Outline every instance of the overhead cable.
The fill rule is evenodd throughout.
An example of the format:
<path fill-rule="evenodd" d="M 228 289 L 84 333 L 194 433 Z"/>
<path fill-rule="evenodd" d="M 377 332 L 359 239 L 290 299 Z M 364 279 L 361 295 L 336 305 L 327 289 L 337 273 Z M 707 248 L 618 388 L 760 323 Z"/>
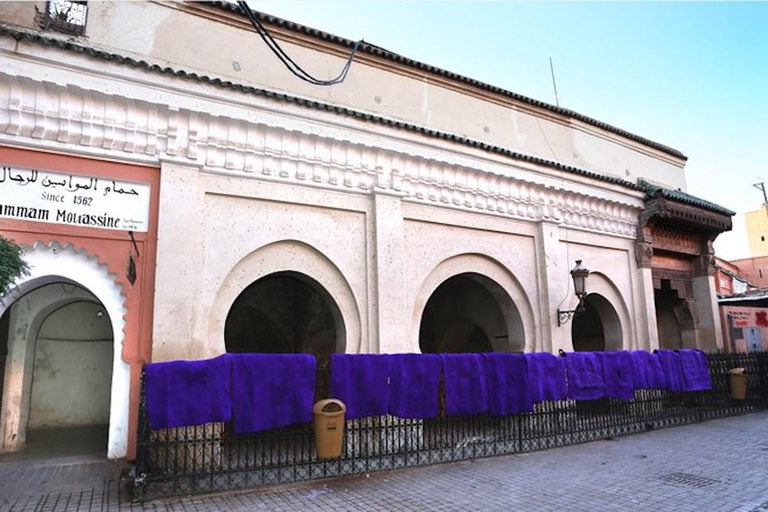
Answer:
<path fill-rule="evenodd" d="M 354 56 L 359 48 L 363 41 L 361 40 L 355 43 L 343 69 L 337 77 L 329 80 L 321 80 L 314 77 L 297 64 L 280 46 L 277 42 L 269 33 L 261 22 L 245 1 L 238 1 L 238 4 L 243 13 L 248 17 L 252 25 L 265 43 L 270 49 L 288 69 L 293 74 L 304 81 L 314 85 L 328 86 L 337 84 L 343 82 L 347 75 L 352 63 Z"/>

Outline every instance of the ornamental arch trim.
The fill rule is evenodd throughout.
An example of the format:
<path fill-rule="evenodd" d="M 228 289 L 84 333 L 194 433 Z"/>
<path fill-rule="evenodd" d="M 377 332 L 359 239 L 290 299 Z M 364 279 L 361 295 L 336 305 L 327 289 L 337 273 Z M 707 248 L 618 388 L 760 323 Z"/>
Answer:
<path fill-rule="evenodd" d="M 608 321 L 610 329 L 615 330 L 619 329 L 621 332 L 616 332 L 609 338 L 615 342 L 610 343 L 607 336 L 605 350 L 623 350 L 633 348 L 635 343 L 634 336 L 631 327 L 632 316 L 631 316 L 625 300 L 619 289 L 608 276 L 598 271 L 590 272 L 587 289 L 589 295 L 598 295 L 608 303 L 613 309 L 617 317 L 620 325 L 616 326 L 610 318 L 601 318 L 605 325 Z"/>
<path fill-rule="evenodd" d="M 118 284 L 115 274 L 110 272 L 107 265 L 100 262 L 97 256 L 89 256 L 84 249 L 76 249 L 73 245 L 54 242 L 47 244 L 39 242 L 31 246 L 22 247 L 23 256 L 29 267 L 30 274 L 18 280 L 15 287 L 0 302 L 0 314 L 2 314 L 19 299 L 25 295 L 48 284 L 59 282 L 75 284 L 89 292 L 100 301 L 109 317 L 112 325 L 113 345 L 113 355 L 107 452 L 108 459 L 124 458 L 127 454 L 128 444 L 130 397 L 130 366 L 122 358 L 126 321 L 125 297 L 122 293 L 122 285 Z M 5 424 L 6 434 L 9 426 Z M 40 317 L 39 311 L 36 317 Z"/>
<path fill-rule="evenodd" d="M 419 288 L 414 301 L 411 317 L 411 348 L 420 353 L 420 343 L 419 336 L 422 317 L 428 302 L 439 286 L 451 278 L 461 275 L 474 275 L 480 278 L 478 282 L 495 298 L 503 314 L 507 328 L 509 339 L 506 347 L 506 351 L 532 351 L 534 344 L 533 326 L 535 325 L 535 317 L 528 294 L 512 272 L 500 262 L 486 255 L 475 253 L 467 253 L 450 257 L 437 264 L 424 280 Z"/>
<path fill-rule="evenodd" d="M 358 353 L 361 349 L 362 323 L 357 300 L 352 289 L 342 271 L 325 255 L 313 247 L 303 242 L 294 240 L 285 240 L 266 245 L 250 253 L 233 266 L 218 288 L 209 317 L 208 338 L 212 344 L 210 348 L 213 354 L 226 354 L 226 348 L 224 332 L 227 317 L 235 301 L 246 288 L 260 279 L 274 274 L 285 273 L 295 276 L 307 276 L 309 282 L 319 285 L 321 289 L 316 290 L 334 303 L 328 305 L 334 317 L 337 336 L 336 352 Z"/>

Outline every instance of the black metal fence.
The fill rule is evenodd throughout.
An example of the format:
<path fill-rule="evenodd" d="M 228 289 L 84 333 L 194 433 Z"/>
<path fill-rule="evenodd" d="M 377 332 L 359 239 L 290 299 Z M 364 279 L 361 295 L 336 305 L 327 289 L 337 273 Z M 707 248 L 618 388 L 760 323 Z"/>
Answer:
<path fill-rule="evenodd" d="M 505 417 L 485 415 L 458 417 L 441 416 L 428 420 L 406 420 L 390 416 L 376 417 L 347 421 L 342 454 L 337 460 L 317 459 L 312 426 L 307 424 L 246 435 L 234 435 L 230 425 L 222 423 L 152 431 L 149 424 L 143 387 L 140 408 L 134 496 L 138 500 L 171 495 L 190 494 L 278 484 L 532 451 L 592 441 L 741 414 L 768 408 L 768 352 L 746 354 L 709 354 L 707 358 L 714 388 L 703 392 L 672 392 L 657 390 L 637 390 L 632 400 L 603 399 L 587 402 L 569 400 L 537 404 L 533 412 Z M 745 367 L 748 380 L 746 400 L 736 400 L 730 395 L 728 369 Z M 328 397 L 328 370 L 320 370 L 317 379 L 317 399 Z"/>

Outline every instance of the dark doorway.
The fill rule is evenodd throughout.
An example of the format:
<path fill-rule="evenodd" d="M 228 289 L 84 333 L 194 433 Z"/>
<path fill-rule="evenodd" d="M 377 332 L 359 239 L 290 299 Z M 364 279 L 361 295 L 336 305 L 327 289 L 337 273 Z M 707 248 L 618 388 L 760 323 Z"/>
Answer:
<path fill-rule="evenodd" d="M 572 321 L 572 341 L 574 351 L 592 351 L 621 350 L 623 346 L 623 338 L 620 321 L 617 313 L 609 301 L 599 294 L 588 294 L 584 301 L 585 312 L 575 315 Z"/>
<path fill-rule="evenodd" d="M 442 283 L 434 292 L 426 304 L 421 321 L 419 342 L 422 353 L 451 353 L 494 352 L 494 340 L 503 346 L 507 344 L 509 336 L 505 319 L 497 299 L 489 288 L 494 286 L 501 289 L 498 284 L 483 276 L 468 273 L 455 276 Z"/>
<path fill-rule="evenodd" d="M 662 280 L 660 289 L 654 290 L 654 297 L 659 343 L 660 348 L 673 350 L 683 348 L 691 348 L 696 347 L 694 322 L 687 302 L 679 297 L 677 291 L 671 288 L 669 280 Z"/>
<path fill-rule="evenodd" d="M 317 282 L 302 274 L 283 272 L 270 275 L 252 283 L 235 300 L 228 314 L 225 325 L 225 344 L 228 353 L 256 352 L 261 353 L 302 353 L 327 356 L 337 350 L 340 334 L 338 326 L 341 317 L 337 307 L 329 295 Z"/>

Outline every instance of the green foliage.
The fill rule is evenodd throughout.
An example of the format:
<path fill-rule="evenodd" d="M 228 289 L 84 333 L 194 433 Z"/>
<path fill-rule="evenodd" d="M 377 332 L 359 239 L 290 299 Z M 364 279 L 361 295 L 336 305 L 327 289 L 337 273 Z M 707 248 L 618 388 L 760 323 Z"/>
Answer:
<path fill-rule="evenodd" d="M 1 236 L 0 237 L 0 295 L 5 295 L 10 289 L 16 279 L 29 274 L 29 269 L 21 254 L 21 248 L 13 242 Z"/>

